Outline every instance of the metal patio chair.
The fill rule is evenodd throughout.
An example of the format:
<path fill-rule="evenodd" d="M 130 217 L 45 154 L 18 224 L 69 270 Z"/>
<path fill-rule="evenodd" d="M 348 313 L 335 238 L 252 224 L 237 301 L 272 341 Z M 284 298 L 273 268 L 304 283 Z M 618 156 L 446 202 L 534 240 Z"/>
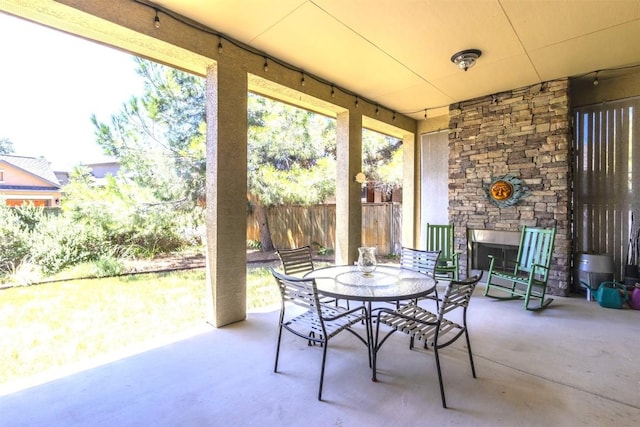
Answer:
<path fill-rule="evenodd" d="M 286 275 L 300 277 L 309 272 L 314 270 L 314 264 L 313 264 L 311 248 L 307 245 L 299 248 L 285 249 L 278 249 L 276 252 L 282 263 L 283 270 Z"/>
<path fill-rule="evenodd" d="M 467 311 L 472 294 L 481 277 L 481 274 L 462 281 L 450 281 L 447 286 L 441 303 L 438 312 L 434 313 L 416 304 L 408 304 L 395 311 L 385 308 L 378 309 L 373 354 L 373 381 L 377 381 L 377 366 L 378 354 L 382 346 L 394 332 L 399 331 L 409 335 L 412 340 L 424 341 L 426 348 L 432 347 L 434 353 L 436 364 L 442 403 L 442 407 L 447 408 L 439 356 L 439 350 L 452 344 L 459 338 L 464 335 L 473 377 L 476 377 L 475 369 L 467 325 Z M 392 328 L 380 340 L 380 328 L 382 324 Z M 461 320 L 457 322 L 448 317 L 451 313 L 458 313 Z"/>
<path fill-rule="evenodd" d="M 298 277 L 302 277 L 307 273 L 314 270 L 311 247 L 308 245 L 298 248 L 282 249 L 275 250 L 280 259 L 285 276 L 286 275 Z M 335 302 L 337 306 L 338 301 L 332 298 L 324 297 L 320 300 L 324 303 L 328 303 Z M 347 301 L 347 303 L 347 309 L 349 306 Z"/>
<path fill-rule="evenodd" d="M 522 229 L 517 259 L 513 261 L 506 260 L 509 265 L 513 265 L 513 269 L 508 271 L 502 271 L 495 265 L 495 258 L 489 254 L 490 266 L 484 295 L 490 297 L 498 299 L 519 299 L 524 298 L 524 305 L 526 310 L 538 310 L 546 308 L 553 300 L 552 298 L 545 298 L 547 283 L 554 246 L 556 228 L 537 228 L 524 226 Z M 539 300 L 539 305 L 530 307 L 531 298 Z M 490 294 L 490 290 L 498 290 L 498 294 Z"/>
<path fill-rule="evenodd" d="M 439 261 L 440 251 L 423 250 L 413 249 L 415 248 L 402 247 L 400 254 L 400 263 L 401 267 L 410 269 L 428 275 L 436 280 L 436 276 L 435 272 Z M 438 292 L 435 288 L 435 295 L 424 297 L 428 299 L 435 299 L 437 306 L 439 303 Z"/>
<path fill-rule="evenodd" d="M 318 400 L 322 400 L 323 383 L 326 358 L 329 340 L 345 330 L 350 332 L 366 345 L 369 358 L 371 357 L 369 350 L 369 338 L 371 334 L 368 328 L 367 313 L 364 306 L 352 309 L 320 303 L 315 279 L 309 279 L 299 278 L 282 274 L 271 268 L 272 274 L 279 288 L 281 297 L 281 308 L 279 320 L 279 327 L 274 372 L 278 372 L 278 364 L 282 332 L 284 328 L 293 334 L 306 340 L 310 343 L 320 343 L 323 349 L 323 353 L 318 394 Z M 290 303 L 307 310 L 300 314 L 298 310 L 293 310 L 295 314 L 289 317 L 286 310 Z M 364 324 L 367 329 L 365 338 L 351 327 L 357 324 Z"/>

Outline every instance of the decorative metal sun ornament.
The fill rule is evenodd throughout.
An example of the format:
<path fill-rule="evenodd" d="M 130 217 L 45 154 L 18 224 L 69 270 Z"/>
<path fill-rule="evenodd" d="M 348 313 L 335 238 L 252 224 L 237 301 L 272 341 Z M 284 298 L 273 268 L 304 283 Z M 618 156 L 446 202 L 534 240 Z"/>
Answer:
<path fill-rule="evenodd" d="M 492 178 L 491 183 L 485 190 L 491 202 L 501 208 L 513 206 L 519 202 L 522 198 L 530 196 L 531 194 L 528 187 L 524 185 L 522 180 L 512 175 L 505 175 L 497 178 Z"/>

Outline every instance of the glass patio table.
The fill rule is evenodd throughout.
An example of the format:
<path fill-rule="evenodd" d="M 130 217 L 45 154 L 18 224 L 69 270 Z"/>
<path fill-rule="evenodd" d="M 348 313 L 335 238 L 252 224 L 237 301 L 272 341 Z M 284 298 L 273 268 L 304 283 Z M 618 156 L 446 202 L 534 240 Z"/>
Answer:
<path fill-rule="evenodd" d="M 332 266 L 316 269 L 306 274 L 304 278 L 314 278 L 319 292 L 323 295 L 341 300 L 358 301 L 366 303 L 367 326 L 367 332 L 369 339 L 370 362 L 373 355 L 373 317 L 372 302 L 389 302 L 394 303 L 398 301 L 420 298 L 428 295 L 434 292 L 436 287 L 436 279 L 423 273 L 398 266 L 384 265 L 378 265 L 372 273 L 364 273 L 355 265 L 342 265 L 340 266 Z"/>
<path fill-rule="evenodd" d="M 370 303 L 377 301 L 392 302 L 423 297 L 435 291 L 436 281 L 430 276 L 410 269 L 389 265 L 378 265 L 372 273 L 363 273 L 354 265 L 342 265 L 325 267 L 314 270 L 306 274 L 304 278 L 314 278 L 319 292 L 326 296 L 339 299 L 361 301 Z"/>

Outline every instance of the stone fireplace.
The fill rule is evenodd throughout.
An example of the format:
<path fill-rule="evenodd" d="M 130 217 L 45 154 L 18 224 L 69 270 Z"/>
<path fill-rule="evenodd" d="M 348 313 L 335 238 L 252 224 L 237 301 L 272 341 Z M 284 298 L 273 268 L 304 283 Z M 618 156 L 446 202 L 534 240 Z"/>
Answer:
<path fill-rule="evenodd" d="M 461 253 L 460 266 L 468 274 L 489 254 L 505 254 L 513 244 L 513 237 L 518 236 L 523 225 L 541 227 L 557 227 L 555 247 L 548 284 L 548 293 L 568 296 L 570 279 L 570 255 L 571 249 L 569 213 L 570 195 L 570 155 L 571 139 L 569 89 L 568 80 L 562 79 L 454 104 L 450 108 L 449 139 L 449 218 L 456 228 L 456 249 Z M 488 195 L 488 188 L 494 178 L 507 174 L 518 177 L 528 189 L 529 195 L 513 206 L 501 207 L 492 202 Z M 495 236 L 509 237 L 509 244 L 487 241 L 477 242 L 492 231 Z M 515 244 L 517 253 L 518 238 Z"/>

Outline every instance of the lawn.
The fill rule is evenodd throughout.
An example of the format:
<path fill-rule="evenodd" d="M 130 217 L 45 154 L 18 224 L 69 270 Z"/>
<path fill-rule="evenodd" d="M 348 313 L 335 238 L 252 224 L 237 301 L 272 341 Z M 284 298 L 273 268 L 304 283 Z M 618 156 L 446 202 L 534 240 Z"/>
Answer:
<path fill-rule="evenodd" d="M 204 268 L 179 272 L 60 282 L 0 290 L 0 334 L 2 341 L 0 352 L 0 384 L 16 380 L 89 364 L 93 361 L 128 352 L 132 352 L 148 343 L 169 339 L 206 326 L 207 294 Z M 267 268 L 249 268 L 247 272 L 247 311 L 278 308 L 279 293 Z"/>

